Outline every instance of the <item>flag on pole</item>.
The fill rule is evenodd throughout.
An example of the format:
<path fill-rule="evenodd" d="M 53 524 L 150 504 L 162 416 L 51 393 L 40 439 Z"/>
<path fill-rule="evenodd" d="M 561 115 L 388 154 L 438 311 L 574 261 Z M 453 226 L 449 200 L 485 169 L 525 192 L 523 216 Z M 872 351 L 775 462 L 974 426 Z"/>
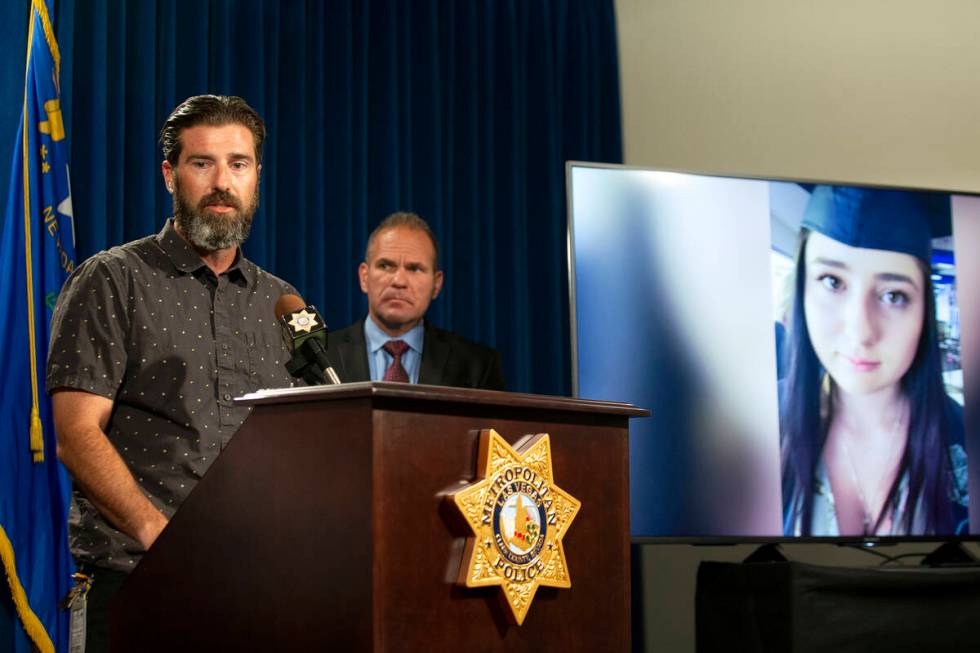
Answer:
<path fill-rule="evenodd" d="M 0 553 L 5 579 L 0 592 L 8 591 L 17 616 L 11 642 L 0 641 L 0 649 L 27 653 L 31 651 L 68 651 L 68 611 L 58 608 L 71 586 L 74 569 L 67 542 L 67 517 L 71 483 L 57 459 L 51 407 L 43 383 L 52 311 L 62 284 L 75 265 L 74 234 L 68 168 L 68 149 L 60 96 L 60 57 L 47 0 L 31 0 L 22 113 L 14 152 L 10 187 L 0 230 Z"/>

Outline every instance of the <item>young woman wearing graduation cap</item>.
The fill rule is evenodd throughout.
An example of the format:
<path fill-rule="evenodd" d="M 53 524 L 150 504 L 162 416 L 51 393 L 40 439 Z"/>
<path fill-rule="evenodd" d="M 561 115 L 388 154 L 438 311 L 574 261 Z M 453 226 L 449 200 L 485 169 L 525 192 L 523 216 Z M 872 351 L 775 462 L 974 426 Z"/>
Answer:
<path fill-rule="evenodd" d="M 932 238 L 950 234 L 949 196 L 874 189 L 820 186 L 814 188 L 804 216 L 796 267 L 795 293 L 785 346 L 786 374 L 780 385 L 780 425 L 782 444 L 784 531 L 787 535 L 949 535 L 967 531 L 966 459 L 961 408 L 945 393 L 936 325 L 930 263 Z"/>

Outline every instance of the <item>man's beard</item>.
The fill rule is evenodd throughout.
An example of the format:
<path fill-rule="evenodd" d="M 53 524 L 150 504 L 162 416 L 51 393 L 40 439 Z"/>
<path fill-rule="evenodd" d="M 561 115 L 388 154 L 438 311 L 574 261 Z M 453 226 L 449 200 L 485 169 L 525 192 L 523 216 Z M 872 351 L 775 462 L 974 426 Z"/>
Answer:
<path fill-rule="evenodd" d="M 173 209 L 176 222 L 182 235 L 197 249 L 204 252 L 212 252 L 239 246 L 248 238 L 253 218 L 259 202 L 259 189 L 257 184 L 248 207 L 242 209 L 241 202 L 230 193 L 218 189 L 203 197 L 193 208 L 184 196 L 179 185 L 178 176 L 174 175 Z M 206 207 L 212 204 L 221 204 L 234 208 L 234 212 L 227 214 L 220 214 L 209 211 Z"/>

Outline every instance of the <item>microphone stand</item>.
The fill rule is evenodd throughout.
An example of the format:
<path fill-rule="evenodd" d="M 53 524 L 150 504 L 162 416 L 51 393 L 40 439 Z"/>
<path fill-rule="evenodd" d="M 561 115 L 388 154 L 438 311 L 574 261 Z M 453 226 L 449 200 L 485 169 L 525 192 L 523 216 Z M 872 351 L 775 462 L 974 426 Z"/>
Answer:
<path fill-rule="evenodd" d="M 298 348 L 294 350 L 292 358 L 286 363 L 287 372 L 294 377 L 301 378 L 311 385 L 330 385 L 342 383 L 331 365 L 325 349 L 320 341 L 315 338 L 308 338 Z"/>

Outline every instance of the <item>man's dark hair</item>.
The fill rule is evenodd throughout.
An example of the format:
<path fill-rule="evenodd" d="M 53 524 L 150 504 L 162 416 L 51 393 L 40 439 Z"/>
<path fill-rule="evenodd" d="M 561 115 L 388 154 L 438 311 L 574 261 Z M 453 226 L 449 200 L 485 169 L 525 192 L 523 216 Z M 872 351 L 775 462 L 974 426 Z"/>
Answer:
<path fill-rule="evenodd" d="M 434 250 L 434 260 L 433 273 L 439 270 L 438 244 L 434 234 L 426 221 L 416 214 L 411 212 L 396 212 L 387 216 L 371 233 L 368 239 L 365 251 L 365 262 L 368 262 L 372 245 L 379 234 L 386 230 L 401 227 L 416 229 L 424 232 L 431 242 Z"/>
<path fill-rule="evenodd" d="M 221 126 L 232 124 L 241 124 L 250 130 L 254 139 L 256 162 L 261 164 L 262 148 L 266 133 L 265 125 L 255 110 L 240 97 L 234 96 L 199 95 L 190 97 L 175 108 L 163 125 L 159 139 L 165 159 L 173 166 L 177 164 L 182 148 L 181 135 L 184 130 L 200 125 Z"/>

